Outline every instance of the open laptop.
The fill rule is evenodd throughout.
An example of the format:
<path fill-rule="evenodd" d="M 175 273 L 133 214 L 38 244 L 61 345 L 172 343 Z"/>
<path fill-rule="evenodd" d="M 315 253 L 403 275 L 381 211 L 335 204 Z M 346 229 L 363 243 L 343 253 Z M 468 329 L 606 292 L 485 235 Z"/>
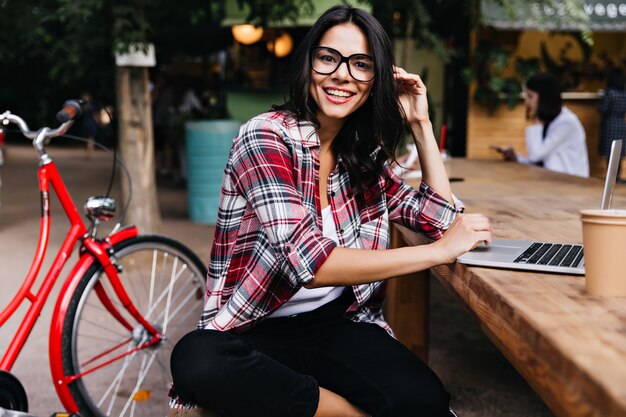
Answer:
<path fill-rule="evenodd" d="M 583 246 L 579 244 L 571 244 L 540 242 L 524 240 L 495 239 L 490 246 L 482 244 L 473 250 L 464 254 L 457 259 L 459 263 L 476 266 L 539 271 L 581 275 L 585 274 L 583 250 Z M 608 209 L 611 202 L 621 156 L 622 140 L 614 140 L 612 146 L 602 198 L 601 209 Z"/>

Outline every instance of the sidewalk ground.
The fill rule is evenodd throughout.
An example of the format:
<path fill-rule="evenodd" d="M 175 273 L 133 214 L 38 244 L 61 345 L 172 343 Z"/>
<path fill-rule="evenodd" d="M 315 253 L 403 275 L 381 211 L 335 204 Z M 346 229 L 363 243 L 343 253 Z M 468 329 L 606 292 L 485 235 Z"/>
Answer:
<path fill-rule="evenodd" d="M 430 366 L 437 372 L 452 395 L 454 407 L 462 417 L 548 417 L 552 415 L 519 375 L 488 340 L 451 295 L 434 280 L 431 285 Z M 1 169 L 2 181 L 0 215 L 0 308 L 5 306 L 19 286 L 31 263 L 37 241 L 40 209 L 36 175 L 38 161 L 36 152 L 29 146 L 16 146 L 10 143 L 6 163 Z M 51 297 L 13 370 L 25 386 L 28 393 L 31 411 L 44 417 L 62 409 L 50 379 L 47 351 L 47 338 L 53 301 L 60 287 L 57 283 Z M 97 152 L 88 160 L 84 147 L 49 147 L 50 154 L 56 161 L 76 204 L 81 207 L 87 196 L 105 194 L 110 174 L 110 158 L 105 152 Z M 195 251 L 203 261 L 207 262 L 213 234 L 213 227 L 191 223 L 187 215 L 187 196 L 184 187 L 163 182 L 159 183 L 159 200 L 164 223 L 160 233 L 181 241 Z M 67 230 L 68 225 L 57 201 L 53 198 L 53 224 L 49 254 L 55 254 Z M 19 322 L 14 317 L 0 330 L 0 352 L 4 352 Z M 23 305 L 16 316 L 20 318 L 25 310 Z M 48 258 L 43 270 L 51 262 Z"/>

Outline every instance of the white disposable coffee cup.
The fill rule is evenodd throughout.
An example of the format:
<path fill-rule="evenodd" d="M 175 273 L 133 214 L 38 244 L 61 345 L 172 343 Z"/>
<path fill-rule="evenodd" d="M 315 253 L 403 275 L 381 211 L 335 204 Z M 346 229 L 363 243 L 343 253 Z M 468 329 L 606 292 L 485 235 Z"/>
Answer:
<path fill-rule="evenodd" d="M 585 284 L 588 293 L 592 295 L 605 296 L 626 296 L 626 210 L 581 210 L 581 218 L 583 233 L 583 238 L 585 265 Z"/>

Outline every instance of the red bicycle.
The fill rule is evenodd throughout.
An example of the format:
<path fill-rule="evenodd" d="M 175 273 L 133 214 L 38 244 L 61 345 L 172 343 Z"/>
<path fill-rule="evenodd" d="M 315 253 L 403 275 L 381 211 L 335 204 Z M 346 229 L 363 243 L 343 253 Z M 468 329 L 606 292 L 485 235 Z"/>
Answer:
<path fill-rule="evenodd" d="M 51 139 L 64 135 L 82 109 L 79 101 L 68 101 L 57 117 L 62 124 L 55 129 L 45 127 L 35 131 L 30 130 L 24 120 L 8 111 L 0 115 L 1 125 L 16 124 L 24 136 L 32 140 L 40 161 L 38 175 L 41 200 L 41 216 L 38 246 L 30 270 L 12 301 L 0 314 L 0 327 L 4 324 L 25 300 L 31 303 L 0 363 L 0 416 L 4 409 L 28 412 L 28 403 L 26 394 L 20 382 L 10 371 L 30 333 L 62 269 L 75 251 L 78 255 L 75 264 L 65 278 L 53 312 L 49 338 L 49 358 L 53 380 L 58 396 L 66 410 L 84 416 L 154 416 L 167 414 L 167 391 L 170 385 L 169 356 L 175 342 L 193 327 L 202 309 L 206 268 L 192 251 L 178 241 L 155 235 L 139 235 L 135 226 L 122 227 L 120 223 L 104 237 L 98 237 L 98 224 L 114 217 L 116 205 L 111 197 L 90 197 L 85 204 L 88 225 L 81 217 L 52 159 L 44 147 Z M 50 268 L 37 292 L 33 294 L 33 285 L 37 279 L 47 249 L 51 223 L 50 189 L 56 193 L 71 226 Z"/>

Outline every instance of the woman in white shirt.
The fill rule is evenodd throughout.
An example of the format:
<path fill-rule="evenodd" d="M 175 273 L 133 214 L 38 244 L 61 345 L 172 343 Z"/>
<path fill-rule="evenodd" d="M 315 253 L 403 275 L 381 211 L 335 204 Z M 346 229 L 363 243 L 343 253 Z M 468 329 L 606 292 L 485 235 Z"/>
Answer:
<path fill-rule="evenodd" d="M 542 165 L 546 169 L 584 177 L 589 177 L 589 166 L 585 131 L 578 117 L 568 109 L 562 105 L 560 81 L 556 77 L 550 74 L 545 73 L 536 75 L 528 79 L 525 88 L 525 102 L 528 119 L 534 121 L 532 125 L 526 128 L 525 135 L 528 157 L 517 155 L 511 147 L 497 148 L 507 160 L 516 161 L 521 163 Z"/>

